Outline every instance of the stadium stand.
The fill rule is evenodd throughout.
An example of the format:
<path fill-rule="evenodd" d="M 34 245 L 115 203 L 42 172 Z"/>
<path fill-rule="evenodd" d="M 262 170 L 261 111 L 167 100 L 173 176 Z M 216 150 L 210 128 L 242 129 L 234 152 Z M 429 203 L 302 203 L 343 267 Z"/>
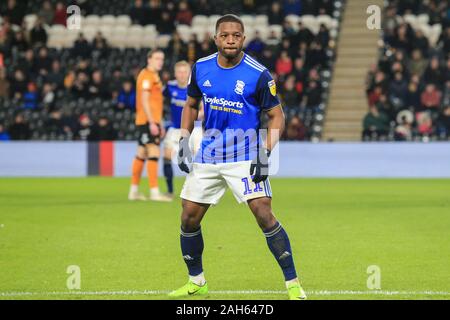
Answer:
<path fill-rule="evenodd" d="M 392 140 L 399 141 L 425 141 L 446 140 L 450 139 L 450 8 L 449 1 L 441 1 L 389 0 L 384 11 L 383 32 L 378 63 L 372 67 L 367 76 L 367 97 L 370 111 L 364 116 L 362 137 L 364 141 Z"/>
<path fill-rule="evenodd" d="M 160 1 L 90 0 L 68 1 L 20 1 L 10 0 L 0 5 L 0 134 L 4 133 L 11 139 L 57 140 L 89 140 L 108 139 L 135 140 L 134 115 L 134 84 L 136 75 L 145 63 L 146 54 L 150 48 L 159 47 L 164 49 L 168 57 L 161 77 L 165 83 L 171 78 L 172 67 L 176 61 L 184 59 L 192 63 L 216 50 L 211 38 L 217 18 L 222 14 L 231 12 L 238 13 L 246 25 L 246 51 L 268 67 L 277 81 L 287 116 L 287 128 L 283 140 L 320 140 L 322 134 L 329 89 L 335 57 L 335 51 L 344 1 L 314 0 L 279 1 L 270 3 L 256 0 L 233 1 Z M 77 5 L 81 8 L 80 29 L 73 29 L 68 23 L 67 7 Z"/>

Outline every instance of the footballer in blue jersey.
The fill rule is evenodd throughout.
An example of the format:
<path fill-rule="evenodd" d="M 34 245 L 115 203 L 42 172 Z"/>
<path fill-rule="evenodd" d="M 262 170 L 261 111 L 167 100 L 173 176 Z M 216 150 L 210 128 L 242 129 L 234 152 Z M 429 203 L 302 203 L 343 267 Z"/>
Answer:
<path fill-rule="evenodd" d="M 208 287 L 203 273 L 202 256 L 204 245 L 201 228 L 201 222 L 209 207 L 217 204 L 229 187 L 237 201 L 247 204 L 264 234 L 269 248 L 282 270 L 290 299 L 297 300 L 305 299 L 306 295 L 300 284 L 294 264 L 290 242 L 286 231 L 273 214 L 271 202 L 272 193 L 268 177 L 269 173 L 269 157 L 284 128 L 285 118 L 276 90 L 276 85 L 269 71 L 257 61 L 243 52 L 243 44 L 245 39 L 244 26 L 240 18 L 234 15 L 224 15 L 217 20 L 214 40 L 219 52 L 198 60 L 192 68 L 188 88 L 188 97 L 182 113 L 178 160 L 179 168 L 188 174 L 181 193 L 182 203 L 180 244 L 183 258 L 188 268 L 189 279 L 187 284 L 168 295 L 172 297 L 208 294 Z M 204 102 L 204 133 L 200 150 L 193 156 L 188 144 L 189 134 L 193 129 L 200 102 Z M 267 131 L 261 130 L 260 118 L 263 113 L 269 118 Z"/>
<path fill-rule="evenodd" d="M 187 89 L 189 76 L 191 67 L 187 61 L 180 61 L 175 64 L 174 69 L 175 79 L 168 82 L 164 89 L 163 94 L 168 101 L 170 109 L 170 115 L 171 125 L 164 139 L 164 165 L 163 170 L 167 185 L 168 194 L 167 195 L 174 198 L 173 173 L 172 162 L 173 154 L 178 152 L 178 144 L 181 137 L 181 121 L 182 111 L 187 99 Z M 194 150 L 198 149 L 196 146 L 201 139 L 202 130 L 200 127 L 191 134 L 191 148 Z M 199 119 L 201 119 L 203 115 L 199 114 Z"/>

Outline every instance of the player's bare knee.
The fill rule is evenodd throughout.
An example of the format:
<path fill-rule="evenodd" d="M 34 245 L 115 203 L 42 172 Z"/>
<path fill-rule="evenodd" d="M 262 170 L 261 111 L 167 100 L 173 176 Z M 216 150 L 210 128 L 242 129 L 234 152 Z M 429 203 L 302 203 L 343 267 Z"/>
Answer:
<path fill-rule="evenodd" d="M 182 201 L 182 205 L 181 224 L 183 230 L 187 232 L 194 231 L 200 227 L 201 218 L 202 214 L 191 205 L 185 201 Z"/>
<path fill-rule="evenodd" d="M 270 198 L 262 198 L 255 201 L 249 202 L 250 209 L 251 209 L 256 219 L 259 226 L 262 230 L 266 230 L 272 228 L 276 223 L 276 219 L 272 211 Z"/>

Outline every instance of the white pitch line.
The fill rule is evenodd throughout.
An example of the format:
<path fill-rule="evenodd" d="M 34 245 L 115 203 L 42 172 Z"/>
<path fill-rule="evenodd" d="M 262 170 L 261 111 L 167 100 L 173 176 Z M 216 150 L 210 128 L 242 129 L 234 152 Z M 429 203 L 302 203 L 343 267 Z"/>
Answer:
<path fill-rule="evenodd" d="M 0 297 L 13 297 L 36 296 L 103 296 L 122 296 L 145 295 L 166 295 L 171 291 L 145 290 L 132 290 L 110 291 L 75 291 L 49 292 L 0 292 Z M 311 296 L 351 295 L 367 295 L 390 296 L 408 295 L 411 296 L 450 296 L 450 292 L 442 291 L 387 291 L 383 290 L 365 291 L 341 290 L 314 290 L 305 292 Z M 214 294 L 237 295 L 235 294 L 257 295 L 286 294 L 286 291 L 276 291 L 254 290 L 226 291 L 210 291 L 209 293 Z"/>

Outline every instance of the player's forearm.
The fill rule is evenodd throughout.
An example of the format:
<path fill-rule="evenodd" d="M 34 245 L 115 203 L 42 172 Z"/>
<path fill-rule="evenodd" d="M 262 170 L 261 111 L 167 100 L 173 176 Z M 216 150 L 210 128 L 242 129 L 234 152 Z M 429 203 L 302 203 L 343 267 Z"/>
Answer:
<path fill-rule="evenodd" d="M 188 97 L 182 112 L 181 125 L 181 135 L 185 137 L 189 135 L 192 131 L 194 127 L 194 124 L 197 119 L 199 111 L 199 107 L 200 99 L 192 98 L 193 97 Z"/>
<path fill-rule="evenodd" d="M 150 99 L 150 93 L 148 92 L 143 92 L 142 95 L 142 103 L 144 112 L 147 118 L 148 123 L 152 123 L 154 120 L 151 110 L 149 101 Z"/>
<path fill-rule="evenodd" d="M 285 116 L 281 106 L 276 108 L 275 108 L 268 112 L 269 119 L 268 124 L 268 129 L 266 143 L 266 148 L 270 151 L 274 150 L 273 149 L 279 141 L 285 127 Z"/>
<path fill-rule="evenodd" d="M 194 127 L 194 123 L 197 119 L 198 115 L 198 110 L 188 106 L 183 107 L 181 123 L 182 134 L 185 133 L 186 135 L 191 133 L 192 132 Z"/>

